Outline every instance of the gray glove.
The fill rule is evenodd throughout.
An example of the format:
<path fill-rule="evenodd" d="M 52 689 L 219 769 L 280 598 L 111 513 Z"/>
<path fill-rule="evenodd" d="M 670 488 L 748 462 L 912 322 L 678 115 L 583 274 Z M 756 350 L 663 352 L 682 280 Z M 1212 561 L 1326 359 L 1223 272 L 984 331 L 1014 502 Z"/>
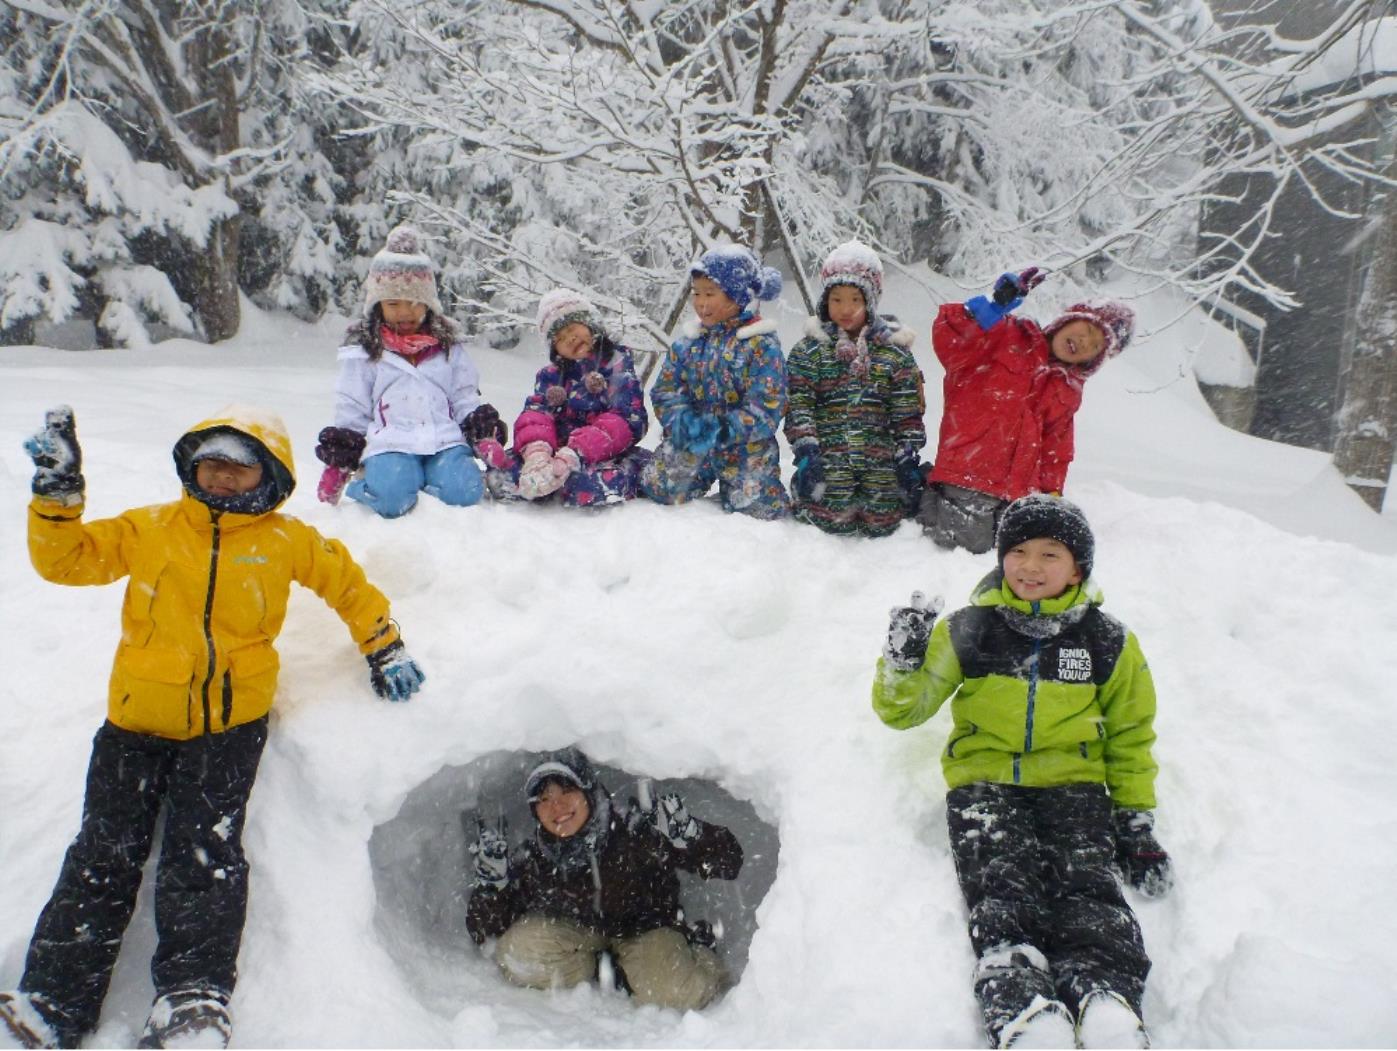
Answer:
<path fill-rule="evenodd" d="M 885 663 L 898 671 L 915 671 L 921 667 L 936 618 L 945 604 L 940 595 L 928 600 L 922 592 L 914 591 L 909 606 L 893 608 L 890 612 L 890 624 L 883 652 Z"/>
<path fill-rule="evenodd" d="M 1116 844 L 1116 860 L 1126 881 L 1145 896 L 1153 898 L 1161 897 L 1168 893 L 1174 884 L 1173 866 L 1170 858 L 1153 833 L 1154 816 L 1152 811 L 1117 808 L 1112 812 Z"/>
<path fill-rule="evenodd" d="M 689 813 L 681 797 L 676 793 L 667 793 L 659 797 L 655 807 L 649 812 L 649 818 L 658 833 L 677 849 L 685 850 L 695 843 L 701 834 L 701 830 L 697 822 Z"/>
<path fill-rule="evenodd" d="M 478 840 L 467 848 L 473 859 L 472 883 L 476 889 L 492 891 L 503 890 L 510 883 L 509 862 L 509 849 L 506 818 L 501 815 L 494 827 L 478 820 Z"/>

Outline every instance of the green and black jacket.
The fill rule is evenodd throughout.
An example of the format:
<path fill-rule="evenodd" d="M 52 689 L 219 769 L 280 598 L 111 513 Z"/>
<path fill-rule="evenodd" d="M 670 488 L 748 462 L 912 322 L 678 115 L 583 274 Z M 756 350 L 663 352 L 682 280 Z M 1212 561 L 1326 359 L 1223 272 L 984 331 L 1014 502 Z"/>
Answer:
<path fill-rule="evenodd" d="M 937 621 L 921 668 L 908 673 L 879 662 L 871 696 L 874 710 L 887 725 L 902 730 L 925 723 L 951 698 L 953 726 L 941 761 L 949 787 L 984 781 L 1040 787 L 1086 782 L 1105 783 L 1116 806 L 1152 810 L 1157 766 L 1152 756 L 1156 699 L 1149 668 L 1134 633 L 1101 609 L 1102 594 L 1088 580 L 1053 599 L 1032 604 L 1016 598 L 997 569 L 983 580 L 972 596 L 971 604 Z"/>

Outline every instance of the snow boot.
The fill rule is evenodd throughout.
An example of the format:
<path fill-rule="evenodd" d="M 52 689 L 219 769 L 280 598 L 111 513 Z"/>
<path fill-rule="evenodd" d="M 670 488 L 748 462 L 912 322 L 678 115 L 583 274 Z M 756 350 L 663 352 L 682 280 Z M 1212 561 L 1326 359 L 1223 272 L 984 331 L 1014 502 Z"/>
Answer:
<path fill-rule="evenodd" d="M 1074 1046 L 1071 1030 L 1071 1013 L 1057 998 L 1047 961 L 1042 952 L 1030 944 L 1001 946 L 984 952 L 977 963 L 974 983 L 975 995 L 981 1006 L 986 1033 L 991 1047 L 1018 1047 Z M 1028 1037 L 1025 1031 L 1037 1013 L 1047 1012 L 1034 1029 L 1055 1030 L 1058 1011 L 1068 1024 L 1066 1042 L 1057 1044 L 1015 1042 Z"/>
<path fill-rule="evenodd" d="M 1121 1048 L 1148 1049 L 1150 1045 L 1148 1034 L 1140 1017 L 1119 994 L 1099 988 L 1083 999 L 1076 1025 L 1078 1047 L 1090 1049 Z"/>
<path fill-rule="evenodd" d="M 137 1048 L 159 1048 L 220 1049 L 226 1047 L 231 1035 L 231 1019 L 225 995 L 217 990 L 195 988 L 176 991 L 159 996 L 152 1007 L 145 1027 L 137 1044 Z"/>
<path fill-rule="evenodd" d="M 57 1048 L 61 1046 L 76 1046 L 76 1039 L 67 1039 L 52 1025 L 31 994 L 20 991 L 0 992 L 0 1047 L 41 1048 Z"/>
<path fill-rule="evenodd" d="M 999 1030 L 997 1047 L 1019 1049 L 1023 1051 L 1030 1049 L 1071 1049 L 1077 1047 L 1075 1030 L 1069 1009 L 1062 1002 L 1035 996 L 1033 1002 Z"/>

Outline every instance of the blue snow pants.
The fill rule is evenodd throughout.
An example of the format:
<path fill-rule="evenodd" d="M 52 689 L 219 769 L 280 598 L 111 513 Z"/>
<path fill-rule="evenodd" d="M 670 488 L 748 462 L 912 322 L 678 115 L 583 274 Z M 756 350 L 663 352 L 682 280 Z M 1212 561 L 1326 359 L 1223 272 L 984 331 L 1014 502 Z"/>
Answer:
<path fill-rule="evenodd" d="M 478 502 L 484 493 L 483 475 L 469 448 L 465 446 L 455 446 L 430 456 L 394 452 L 378 453 L 363 460 L 364 476 L 351 482 L 346 488 L 345 495 L 368 506 L 385 518 L 396 518 L 414 509 L 419 491 L 424 491 L 451 506 L 469 506 Z"/>
<path fill-rule="evenodd" d="M 776 439 L 743 442 L 718 448 L 700 456 L 679 448 L 666 439 L 641 474 L 641 489 L 650 499 L 663 504 L 681 504 L 704 496 L 717 480 L 722 507 L 725 511 L 742 513 L 760 519 L 777 519 L 789 514 L 789 499 L 780 479 L 780 452 Z"/>

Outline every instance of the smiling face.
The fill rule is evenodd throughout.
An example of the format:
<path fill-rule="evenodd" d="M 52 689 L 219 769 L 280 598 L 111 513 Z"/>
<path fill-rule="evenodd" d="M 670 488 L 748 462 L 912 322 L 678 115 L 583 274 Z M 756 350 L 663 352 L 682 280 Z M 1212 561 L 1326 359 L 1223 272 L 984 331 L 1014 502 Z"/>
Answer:
<path fill-rule="evenodd" d="M 710 278 L 700 275 L 692 277 L 691 299 L 694 310 L 701 324 L 706 327 L 737 317 L 741 312 L 741 307 L 726 295 L 718 284 Z"/>
<path fill-rule="evenodd" d="M 425 319 L 428 311 L 427 305 L 410 300 L 394 299 L 386 299 L 379 302 L 385 324 L 398 335 L 412 335 L 418 331 Z"/>
<path fill-rule="evenodd" d="M 1106 339 L 1104 332 L 1096 325 L 1082 318 L 1076 318 L 1064 324 L 1054 334 L 1050 343 L 1051 352 L 1058 361 L 1072 365 L 1081 365 L 1089 363 L 1101 355 L 1105 349 Z"/>
<path fill-rule="evenodd" d="M 1004 576 L 1014 594 L 1022 600 L 1030 602 L 1054 598 L 1064 593 L 1068 588 L 1081 582 L 1082 575 L 1074 557 L 1065 544 L 1051 538 L 1033 538 L 1014 546 L 1005 554 L 1003 564 Z"/>
<path fill-rule="evenodd" d="M 850 285 L 836 285 L 829 290 L 827 306 L 830 319 L 844 332 L 855 335 L 862 330 L 867 320 L 867 308 L 863 293 L 858 289 Z"/>
<path fill-rule="evenodd" d="M 263 474 L 262 464 L 245 465 L 213 456 L 199 460 L 196 466 L 195 481 L 200 489 L 214 496 L 225 497 L 238 495 L 252 491 L 260 484 Z"/>
<path fill-rule="evenodd" d="M 549 780 L 541 790 L 534 805 L 535 817 L 545 830 L 559 838 L 567 838 L 574 835 L 584 827 L 590 816 L 590 807 L 586 794 L 579 788 Z"/>
<path fill-rule="evenodd" d="M 595 340 L 592 330 L 583 322 L 571 322 L 558 331 L 553 338 L 553 350 L 561 357 L 570 361 L 579 361 L 591 356 L 593 352 Z"/>

